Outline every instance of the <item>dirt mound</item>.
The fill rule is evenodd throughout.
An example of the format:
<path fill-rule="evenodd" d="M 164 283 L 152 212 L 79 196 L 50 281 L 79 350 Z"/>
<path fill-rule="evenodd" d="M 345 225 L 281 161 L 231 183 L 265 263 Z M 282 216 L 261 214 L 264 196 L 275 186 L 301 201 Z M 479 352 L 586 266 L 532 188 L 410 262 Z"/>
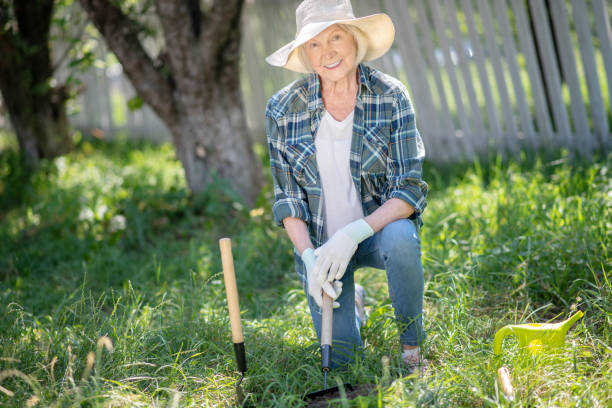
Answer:
<path fill-rule="evenodd" d="M 365 396 L 369 395 L 376 389 L 376 385 L 372 384 L 355 384 L 350 387 L 346 387 L 345 391 L 346 393 L 346 398 L 349 400 L 355 399 L 359 396 Z M 308 405 L 309 408 L 324 408 L 328 407 L 330 403 L 341 398 L 341 395 L 339 391 L 335 391 L 335 392 L 321 396 L 311 400 Z"/>

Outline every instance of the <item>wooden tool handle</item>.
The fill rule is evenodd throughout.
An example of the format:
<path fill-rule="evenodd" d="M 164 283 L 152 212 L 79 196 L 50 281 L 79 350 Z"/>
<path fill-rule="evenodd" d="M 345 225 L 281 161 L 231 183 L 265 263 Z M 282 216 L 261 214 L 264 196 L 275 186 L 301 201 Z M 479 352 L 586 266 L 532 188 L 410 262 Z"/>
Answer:
<path fill-rule="evenodd" d="M 331 297 L 324 292 L 323 293 L 322 315 L 321 332 L 321 346 L 327 345 L 331 346 L 332 342 L 332 332 L 333 310 L 333 301 Z"/>
<path fill-rule="evenodd" d="M 510 374 L 508 369 L 504 365 L 497 370 L 497 372 L 499 381 L 501 385 L 504 394 L 511 402 L 514 398 L 514 390 L 510 378 Z"/>
<path fill-rule="evenodd" d="M 241 324 L 237 289 L 231 245 L 231 240 L 228 238 L 222 238 L 219 242 L 220 247 L 223 271 L 228 307 L 230 316 L 230 320 L 232 335 L 233 343 L 243 343 L 244 339 Z"/>

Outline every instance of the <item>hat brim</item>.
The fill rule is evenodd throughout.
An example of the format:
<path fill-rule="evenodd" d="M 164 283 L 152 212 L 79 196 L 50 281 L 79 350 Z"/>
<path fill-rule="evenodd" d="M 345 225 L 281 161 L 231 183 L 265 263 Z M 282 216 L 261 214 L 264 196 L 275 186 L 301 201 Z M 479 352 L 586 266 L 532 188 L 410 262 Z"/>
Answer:
<path fill-rule="evenodd" d="M 298 55 L 297 48 L 303 44 L 316 36 L 327 28 L 335 24 L 343 24 L 352 25 L 360 29 L 363 33 L 367 40 L 367 50 L 364 57 L 364 61 L 370 61 L 379 58 L 387 52 L 393 43 L 395 31 L 393 23 L 390 17 L 387 14 L 379 13 L 368 16 L 358 18 L 308 24 L 299 32 L 295 40 L 292 41 L 279 49 L 265 59 L 270 65 L 282 67 L 296 72 L 305 73 L 310 72 L 302 63 Z"/>

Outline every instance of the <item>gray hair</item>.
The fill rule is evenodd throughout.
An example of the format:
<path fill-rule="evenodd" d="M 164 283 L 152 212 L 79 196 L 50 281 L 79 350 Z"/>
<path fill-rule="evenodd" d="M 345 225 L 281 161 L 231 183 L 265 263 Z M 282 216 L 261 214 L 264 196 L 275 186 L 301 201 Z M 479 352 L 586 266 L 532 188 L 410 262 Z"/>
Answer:
<path fill-rule="evenodd" d="M 340 28 L 347 32 L 351 33 L 355 41 L 357 50 L 355 63 L 358 64 L 363 61 L 368 48 L 368 42 L 367 38 L 363 32 L 357 27 L 353 25 L 347 24 L 335 24 Z M 311 65 L 308 59 L 305 48 L 305 44 L 301 44 L 297 50 L 299 59 L 303 66 L 310 72 L 314 72 L 314 69 Z"/>

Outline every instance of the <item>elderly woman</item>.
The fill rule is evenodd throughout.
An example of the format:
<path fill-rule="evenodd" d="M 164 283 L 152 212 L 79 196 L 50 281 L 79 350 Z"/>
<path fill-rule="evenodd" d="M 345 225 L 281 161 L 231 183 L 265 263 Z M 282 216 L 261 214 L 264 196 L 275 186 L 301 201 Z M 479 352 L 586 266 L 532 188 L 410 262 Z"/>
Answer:
<path fill-rule="evenodd" d="M 393 42 L 394 28 L 391 19 L 385 13 L 355 18 L 349 0 L 304 0 L 296 10 L 297 38 L 265 59 L 268 63 L 308 75 L 282 89 L 269 100 L 266 111 L 266 125 L 275 198 L 273 209 L 276 224 L 284 227 L 294 246 L 296 269 L 306 292 L 313 322 L 320 340 L 322 291 L 334 299 L 333 330 L 334 366 L 351 362 L 363 345 L 359 329 L 363 321 L 363 290 L 355 291 L 354 271 L 362 266 L 386 270 L 389 293 L 399 327 L 403 360 L 412 368 L 420 362 L 419 346 L 426 337 L 422 327 L 423 275 L 418 231 L 422 224 L 421 215 L 426 205 L 427 184 L 421 178 L 424 147 L 415 123 L 415 115 L 406 89 L 400 81 L 360 63 L 378 58 L 387 52 Z"/>

